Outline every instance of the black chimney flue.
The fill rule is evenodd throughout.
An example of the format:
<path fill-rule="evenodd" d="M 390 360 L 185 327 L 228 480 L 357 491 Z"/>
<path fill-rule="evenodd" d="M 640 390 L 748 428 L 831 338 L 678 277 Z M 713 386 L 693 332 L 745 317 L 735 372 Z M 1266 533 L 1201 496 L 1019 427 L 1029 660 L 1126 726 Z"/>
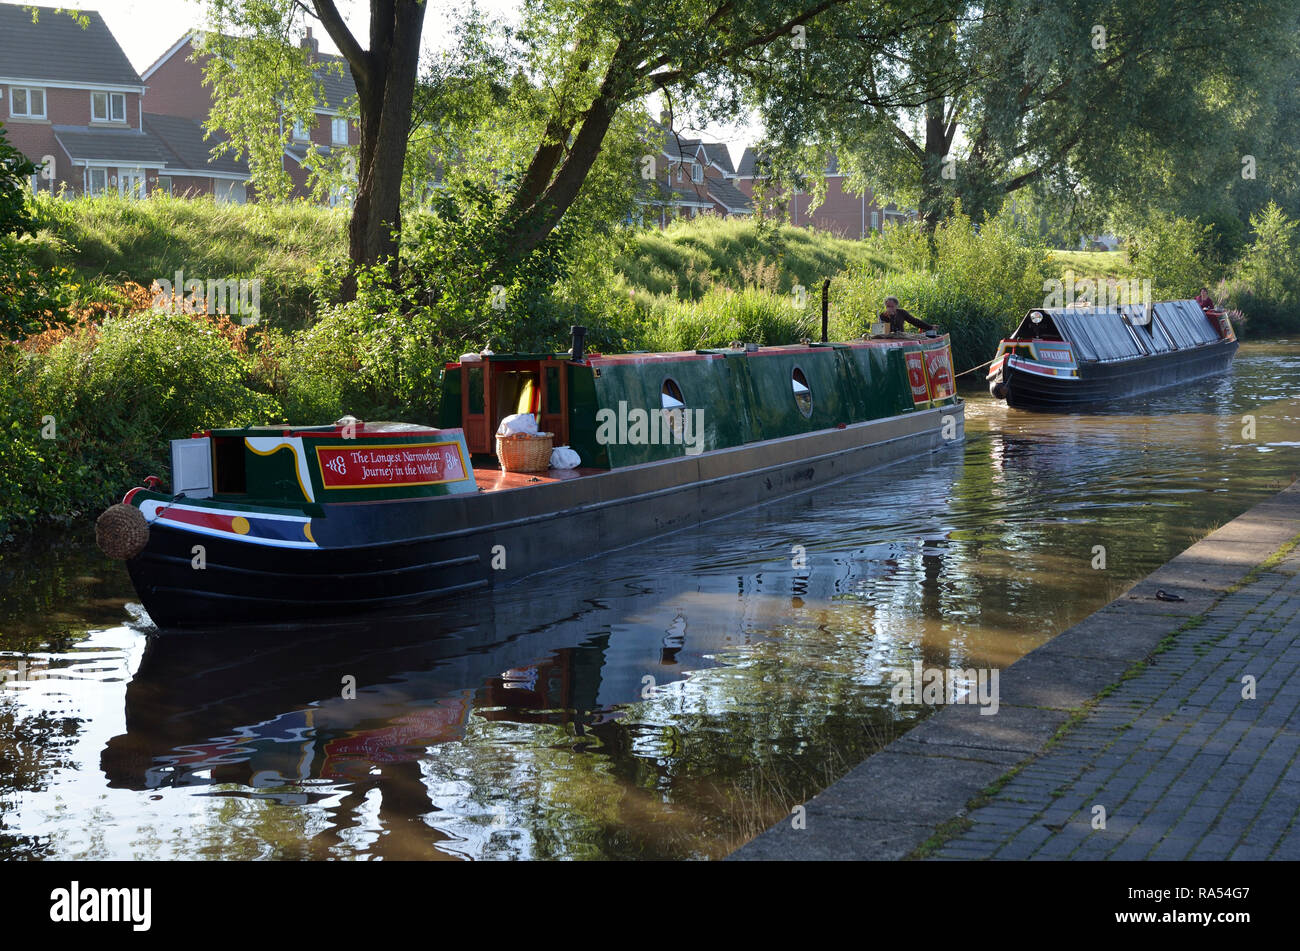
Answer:
<path fill-rule="evenodd" d="M 582 326 L 574 325 L 571 328 L 572 339 L 571 358 L 574 361 L 580 361 L 584 359 L 585 339 L 586 328 Z"/>
<path fill-rule="evenodd" d="M 831 281 L 828 277 L 823 283 L 822 294 L 822 315 L 821 342 L 824 343 L 828 342 L 829 293 L 829 289 Z"/>

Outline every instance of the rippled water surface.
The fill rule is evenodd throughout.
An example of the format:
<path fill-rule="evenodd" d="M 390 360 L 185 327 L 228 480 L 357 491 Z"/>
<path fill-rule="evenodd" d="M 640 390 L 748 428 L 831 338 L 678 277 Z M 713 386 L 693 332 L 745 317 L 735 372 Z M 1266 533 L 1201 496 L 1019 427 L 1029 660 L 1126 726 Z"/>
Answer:
<path fill-rule="evenodd" d="M 1300 465 L 1300 341 L 1243 346 L 1231 375 L 1089 417 L 1028 414 L 969 393 L 966 445 L 924 463 L 902 464 L 669 538 L 653 541 L 417 618 L 375 618 L 353 624 L 149 637 L 122 566 L 99 557 L 85 529 L 4 554 L 0 568 L 0 761 L 0 857 L 461 859 L 466 858 L 721 857 L 930 711 L 890 704 L 891 671 L 913 665 L 1003 667 L 1102 605 L 1204 534 L 1291 482 Z M 1097 545 L 1105 547 L 1106 569 L 1092 568 Z"/>

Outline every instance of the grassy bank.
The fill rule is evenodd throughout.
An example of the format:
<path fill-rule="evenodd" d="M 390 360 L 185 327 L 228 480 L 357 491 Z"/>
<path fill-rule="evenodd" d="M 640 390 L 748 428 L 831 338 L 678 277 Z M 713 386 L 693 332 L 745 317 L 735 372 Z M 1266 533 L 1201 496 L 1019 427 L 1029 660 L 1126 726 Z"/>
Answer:
<path fill-rule="evenodd" d="M 187 280 L 261 279 L 261 319 L 278 326 L 295 327 L 307 325 L 313 316 L 313 292 L 328 285 L 328 265 L 346 258 L 346 213 L 303 203 L 276 206 L 218 204 L 209 199 L 188 199 L 154 196 L 140 202 L 109 196 L 64 201 L 41 195 L 36 204 L 39 229 L 35 239 L 33 261 L 38 267 L 69 267 L 83 300 L 110 297 L 123 282 L 133 282 L 147 288 L 159 278 L 174 282 L 179 270 Z"/>

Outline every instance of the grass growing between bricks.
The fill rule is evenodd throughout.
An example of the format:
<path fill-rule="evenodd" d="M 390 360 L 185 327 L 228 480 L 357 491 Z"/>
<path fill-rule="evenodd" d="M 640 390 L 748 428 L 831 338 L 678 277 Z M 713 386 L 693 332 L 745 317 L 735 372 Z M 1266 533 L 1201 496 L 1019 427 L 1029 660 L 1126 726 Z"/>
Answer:
<path fill-rule="evenodd" d="M 961 813 L 938 826 L 932 835 L 906 856 L 903 860 L 923 860 L 934 856 L 949 842 L 973 828 L 975 823 L 969 818 L 970 813 L 991 804 L 1004 787 L 1023 771 L 1052 750 L 1087 719 L 1100 702 L 1111 695 L 1125 683 L 1137 677 L 1147 670 L 1154 658 L 1172 649 L 1181 637 L 1205 624 L 1215 610 L 1225 599 L 1249 586 L 1280 564 L 1300 543 L 1299 534 L 1280 547 L 1267 558 L 1252 568 L 1237 582 L 1227 588 L 1204 613 L 1191 617 L 1160 641 L 1145 657 L 1133 662 L 1115 682 L 1101 689 L 1095 696 L 1078 707 L 1067 711 L 1067 717 L 1039 751 L 1013 767 L 967 802 Z M 1121 730 L 1131 727 L 1131 722 L 1116 729 Z M 1220 640 L 1227 634 L 1221 634 L 1214 641 Z M 1054 791 L 1053 797 L 1061 794 Z"/>

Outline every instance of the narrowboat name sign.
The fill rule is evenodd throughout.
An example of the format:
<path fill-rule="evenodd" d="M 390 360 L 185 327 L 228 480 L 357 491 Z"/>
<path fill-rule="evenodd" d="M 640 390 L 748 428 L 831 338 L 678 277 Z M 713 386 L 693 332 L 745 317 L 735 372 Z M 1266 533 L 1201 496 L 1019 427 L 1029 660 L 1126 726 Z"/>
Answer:
<path fill-rule="evenodd" d="M 323 487 L 327 489 L 355 489 L 377 487 L 388 488 L 402 486 L 429 485 L 465 480 L 467 467 L 458 441 L 349 447 L 316 447 Z"/>
<path fill-rule="evenodd" d="M 914 402 L 919 405 L 930 399 L 924 357 L 920 351 L 908 351 L 905 355 L 908 373 L 908 377 Z"/>
<path fill-rule="evenodd" d="M 954 381 L 950 363 L 950 353 L 946 340 L 940 345 L 926 347 L 925 352 L 926 373 L 930 387 L 930 398 L 934 400 L 942 400 L 955 395 Z"/>

